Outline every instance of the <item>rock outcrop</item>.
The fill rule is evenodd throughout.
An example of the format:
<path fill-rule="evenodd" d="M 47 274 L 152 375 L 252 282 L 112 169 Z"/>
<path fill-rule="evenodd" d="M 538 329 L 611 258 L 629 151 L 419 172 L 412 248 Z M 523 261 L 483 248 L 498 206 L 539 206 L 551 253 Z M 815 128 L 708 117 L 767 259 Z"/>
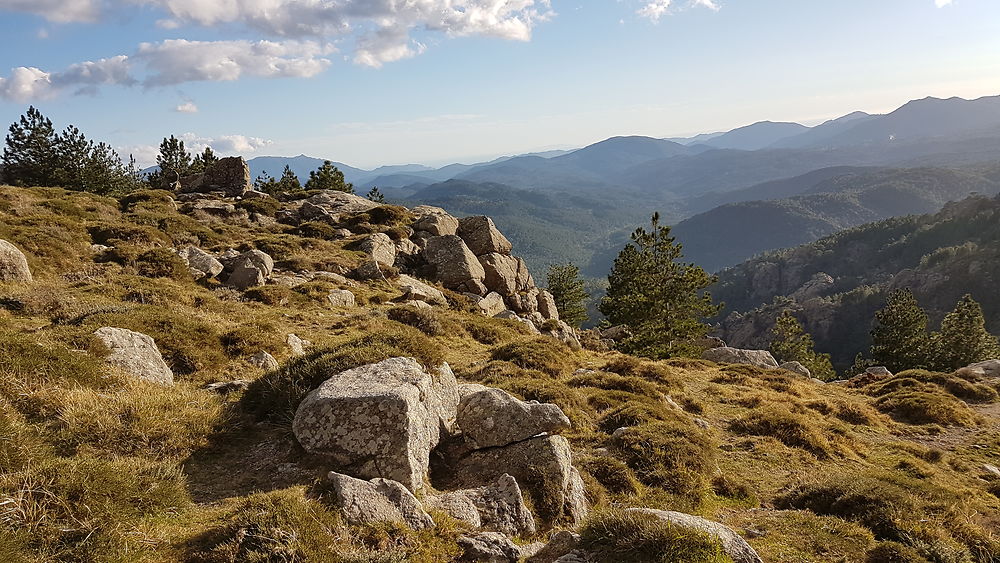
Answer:
<path fill-rule="evenodd" d="M 459 220 L 459 227 L 457 233 L 465 242 L 473 253 L 477 256 L 493 253 L 510 254 L 513 245 L 496 227 L 491 218 L 484 216 L 471 216 Z"/>
<path fill-rule="evenodd" d="M 25 255 L 19 249 L 9 242 L 4 240 L 0 240 L 0 281 L 5 282 L 13 282 L 28 283 L 34 281 Z"/>
<path fill-rule="evenodd" d="M 204 173 L 180 178 L 181 192 L 222 192 L 229 197 L 241 197 L 247 192 L 253 189 L 249 167 L 243 157 L 227 157 L 221 159 L 206 169 Z"/>
<path fill-rule="evenodd" d="M 477 448 L 483 448 L 508 445 L 544 433 L 554 433 L 571 428 L 570 421 L 558 406 L 553 404 L 521 401 L 505 391 L 472 384 L 459 385 L 460 400 L 457 413 L 457 421 L 465 436 L 473 441 Z"/>
<path fill-rule="evenodd" d="M 241 254 L 232 261 L 233 269 L 227 281 L 228 284 L 240 290 L 244 290 L 263 285 L 270 277 L 274 268 L 274 261 L 269 255 L 259 250 L 250 250 Z"/>
<path fill-rule="evenodd" d="M 401 273 L 396 282 L 403 293 L 402 299 L 406 301 L 422 301 L 431 304 L 444 306 L 448 304 L 447 300 L 443 292 L 417 279 Z"/>
<path fill-rule="evenodd" d="M 811 371 L 801 363 L 796 361 L 795 361 L 781 363 L 778 367 L 785 370 L 802 376 L 808 378 L 812 377 Z"/>
<path fill-rule="evenodd" d="M 300 444 L 309 452 L 328 456 L 340 467 L 349 468 L 351 473 L 366 478 L 381 477 L 398 481 L 413 491 L 421 489 L 427 476 L 430 452 L 438 443 L 442 430 L 452 429 L 458 402 L 457 384 L 449 366 L 443 365 L 432 376 L 412 358 L 394 358 L 331 375 L 320 387 L 309 393 L 299 406 L 293 420 L 293 431 Z"/>
<path fill-rule="evenodd" d="M 454 235 L 446 235 L 428 239 L 424 248 L 423 254 L 428 263 L 435 268 L 435 276 L 446 288 L 481 295 L 485 294 L 485 287 L 483 283 L 485 276 L 485 271 L 477 258 L 462 239 Z"/>
<path fill-rule="evenodd" d="M 193 277 L 197 280 L 217 277 L 224 269 L 224 265 L 211 254 L 193 245 L 190 245 L 177 251 L 177 255 L 182 259 L 191 271 Z"/>
<path fill-rule="evenodd" d="M 162 357 L 153 339 L 147 335 L 126 329 L 111 327 L 102 327 L 94 333 L 105 345 L 110 351 L 110 355 L 106 358 L 107 362 L 138 378 L 155 383 L 168 385 L 173 383 L 173 373 Z"/>
<path fill-rule="evenodd" d="M 708 349 L 702 355 L 702 359 L 720 363 L 743 364 L 764 368 L 777 368 L 780 367 L 769 351 L 764 350 L 747 350 L 728 347 Z"/>
<path fill-rule="evenodd" d="M 359 249 L 380 264 L 391 266 L 395 263 L 397 251 L 394 242 L 385 233 L 375 233 L 362 240 L 359 245 Z"/>
<path fill-rule="evenodd" d="M 533 534 L 536 530 L 533 516 L 525 504 L 520 487 L 512 476 L 504 474 L 492 484 L 483 487 L 449 492 L 427 499 L 426 504 L 430 507 L 444 511 L 456 519 L 464 521 L 474 527 L 489 531 L 499 532 L 509 536 L 528 535 Z"/>
<path fill-rule="evenodd" d="M 481 532 L 474 534 L 462 536 L 458 539 L 458 544 L 464 551 L 458 562 L 497 563 L 517 563 L 521 557 L 521 549 L 503 534 L 494 532 Z"/>
<path fill-rule="evenodd" d="M 416 531 L 435 526 L 433 519 L 423 509 L 421 504 L 406 487 L 395 481 L 379 478 L 367 481 L 330 471 L 327 476 L 326 485 L 334 495 L 334 502 L 349 523 L 356 524 L 364 524 L 380 522 L 396 522 L 403 523 Z"/>

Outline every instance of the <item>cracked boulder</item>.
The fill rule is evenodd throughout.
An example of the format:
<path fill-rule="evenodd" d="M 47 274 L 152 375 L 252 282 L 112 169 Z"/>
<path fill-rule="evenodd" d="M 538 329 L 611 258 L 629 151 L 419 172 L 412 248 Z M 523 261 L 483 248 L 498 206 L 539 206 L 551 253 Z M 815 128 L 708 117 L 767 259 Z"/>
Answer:
<path fill-rule="evenodd" d="M 466 291 L 480 295 L 485 294 L 483 282 L 485 278 L 485 271 L 476 256 L 460 237 L 452 235 L 428 238 L 423 251 L 424 257 L 430 265 L 434 267 L 436 274 L 436 278 L 444 287 L 459 291 Z"/>
<path fill-rule="evenodd" d="M 503 446 L 544 433 L 554 433 L 571 428 L 570 421 L 560 408 L 555 404 L 521 401 L 506 391 L 472 384 L 459 385 L 460 400 L 457 413 L 457 422 L 464 435 L 468 438 L 479 448 Z"/>
<path fill-rule="evenodd" d="M 447 363 L 430 374 L 412 358 L 399 357 L 337 373 L 331 373 L 329 379 L 307 395 L 297 409 L 293 423 L 293 431 L 300 444 L 309 452 L 329 457 L 338 467 L 364 478 L 380 477 L 398 481 L 413 492 L 422 488 L 428 473 L 430 452 L 438 443 L 443 433 L 451 432 L 459 399 L 455 377 Z"/>
<path fill-rule="evenodd" d="M 476 256 L 494 253 L 509 255 L 513 245 L 496 227 L 492 219 L 485 216 L 471 216 L 459 220 L 458 236 L 462 238 Z"/>
<path fill-rule="evenodd" d="M 444 511 L 456 519 L 464 521 L 474 527 L 489 531 L 499 532 L 509 536 L 530 535 L 535 533 L 536 529 L 532 514 L 525 504 L 520 487 L 515 478 L 505 473 L 492 484 L 482 487 L 448 492 L 428 499 L 426 503 L 430 507 Z"/>
<path fill-rule="evenodd" d="M 331 471 L 327 476 L 327 485 L 334 495 L 334 502 L 348 522 L 355 525 L 382 522 L 402 522 L 412 529 L 420 530 L 435 526 L 432 517 L 425 512 L 421 504 L 408 489 L 398 482 L 387 479 L 377 478 L 366 481 Z"/>

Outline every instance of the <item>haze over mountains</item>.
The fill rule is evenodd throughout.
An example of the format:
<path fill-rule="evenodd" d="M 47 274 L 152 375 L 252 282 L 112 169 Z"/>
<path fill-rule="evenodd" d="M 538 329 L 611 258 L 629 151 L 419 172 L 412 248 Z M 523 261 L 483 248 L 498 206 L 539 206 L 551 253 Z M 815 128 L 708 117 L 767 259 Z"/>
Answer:
<path fill-rule="evenodd" d="M 973 100 L 927 98 L 909 102 L 885 116 L 854 112 L 816 126 L 764 121 L 729 131 L 671 140 L 637 136 L 614 137 L 576 150 L 514 156 L 477 164 L 455 164 L 435 169 L 419 165 L 387 166 L 368 171 L 336 163 L 361 193 L 377 185 L 389 199 L 409 204 L 429 203 L 459 214 L 485 213 L 492 216 L 524 252 L 530 266 L 539 274 L 549 264 L 567 260 L 567 254 L 590 275 L 602 277 L 627 234 L 656 210 L 677 227 L 676 234 L 687 249 L 687 258 L 712 270 L 736 264 L 760 251 L 806 243 L 841 229 L 892 216 L 937 211 L 944 203 L 976 192 L 992 194 L 1000 190 L 982 165 L 1000 160 L 1000 95 Z M 301 156 L 293 158 L 261 157 L 248 161 L 255 176 L 265 171 L 277 176 L 286 163 L 304 180 L 323 160 Z"/>

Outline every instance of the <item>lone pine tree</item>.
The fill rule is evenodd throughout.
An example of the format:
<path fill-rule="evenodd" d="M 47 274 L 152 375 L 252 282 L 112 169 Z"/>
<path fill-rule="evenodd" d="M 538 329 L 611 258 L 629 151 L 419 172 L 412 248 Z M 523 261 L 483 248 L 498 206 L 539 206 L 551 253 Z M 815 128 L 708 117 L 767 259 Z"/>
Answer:
<path fill-rule="evenodd" d="M 584 288 L 584 281 L 579 277 L 580 271 L 576 265 L 568 263 L 563 265 L 553 265 L 548 269 L 547 276 L 548 291 L 552 294 L 561 320 L 575 328 L 579 328 L 588 318 L 585 302 L 589 296 Z"/>
<path fill-rule="evenodd" d="M 823 380 L 833 379 L 836 375 L 830 359 L 830 355 L 816 352 L 813 338 L 804 328 L 795 316 L 788 311 L 784 311 L 777 319 L 772 331 L 771 353 L 781 362 L 787 362 L 796 361 L 808 368 L 814 377 Z"/>

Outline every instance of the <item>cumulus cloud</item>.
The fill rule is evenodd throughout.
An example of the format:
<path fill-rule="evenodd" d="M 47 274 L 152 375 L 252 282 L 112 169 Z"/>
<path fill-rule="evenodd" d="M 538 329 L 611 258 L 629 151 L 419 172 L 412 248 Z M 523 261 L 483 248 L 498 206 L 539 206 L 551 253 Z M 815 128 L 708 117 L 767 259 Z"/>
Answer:
<path fill-rule="evenodd" d="M 145 86 L 164 86 L 196 81 L 233 81 L 245 76 L 270 78 L 291 77 L 310 78 L 323 71 L 330 65 L 330 61 L 323 57 L 333 51 L 332 47 L 311 41 L 292 41 L 282 42 L 260 41 L 210 41 L 169 40 L 159 43 L 142 43 L 134 58 L 142 61 L 149 73 L 143 81 Z"/>
<path fill-rule="evenodd" d="M 45 99 L 53 96 L 55 92 L 51 82 L 51 74 L 34 67 L 20 67 L 12 69 L 10 77 L 0 78 L 0 98 L 21 103 L 39 99 Z"/>
<path fill-rule="evenodd" d="M 174 111 L 180 113 L 198 113 L 199 109 L 195 103 L 191 101 L 187 101 L 175 107 Z"/>
<path fill-rule="evenodd" d="M 99 0 L 0 0 L 0 10 L 29 13 L 37 15 L 56 23 L 83 22 L 92 22 L 97 20 L 100 12 Z"/>
<path fill-rule="evenodd" d="M 188 152 L 195 154 L 203 152 L 206 147 L 210 147 L 218 154 L 225 156 L 245 155 L 253 153 L 273 144 L 272 140 L 242 135 L 223 135 L 216 137 L 203 136 L 190 132 L 176 136 L 183 141 Z M 159 149 L 158 145 L 134 145 L 116 147 L 116 151 L 126 160 L 130 155 L 135 158 L 139 166 L 146 167 L 155 165 Z"/>
<path fill-rule="evenodd" d="M 423 52 L 425 46 L 410 39 L 408 30 L 400 28 L 382 28 L 359 39 L 354 58 L 356 63 L 377 68 L 381 67 L 384 63 L 397 61 L 415 56 Z"/>

